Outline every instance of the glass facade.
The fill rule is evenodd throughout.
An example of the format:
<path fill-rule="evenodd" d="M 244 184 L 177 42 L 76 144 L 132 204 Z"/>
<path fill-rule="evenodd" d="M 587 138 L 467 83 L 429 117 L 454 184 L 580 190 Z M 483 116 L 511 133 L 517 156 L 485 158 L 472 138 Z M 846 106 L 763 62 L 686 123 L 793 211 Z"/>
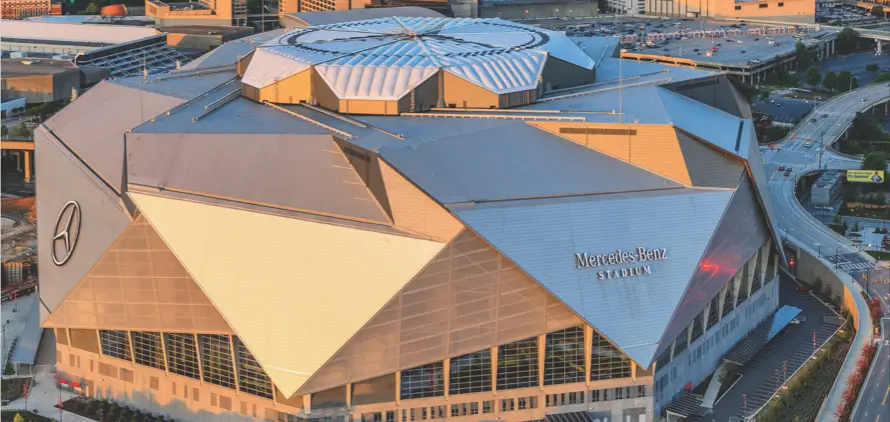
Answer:
<path fill-rule="evenodd" d="M 161 334 L 156 332 L 131 332 L 132 341 L 134 352 L 134 359 L 136 364 L 147 366 L 161 370 L 165 370 L 165 361 L 161 341 Z"/>
<path fill-rule="evenodd" d="M 273 393 L 271 380 L 261 367 L 255 358 L 241 341 L 236 337 L 232 337 L 237 349 L 238 379 L 239 391 L 254 395 L 268 399 L 272 399 Z"/>
<path fill-rule="evenodd" d="M 453 395 L 491 391 L 492 387 L 491 378 L 491 351 L 487 349 L 485 350 L 468 354 L 451 359 L 449 367 L 449 394 Z"/>
<path fill-rule="evenodd" d="M 631 377 L 631 360 L 627 357 L 615 347 L 604 337 L 594 330 L 592 340 L 590 378 L 593 381 L 613 379 Z"/>
<path fill-rule="evenodd" d="M 572 383 L 585 381 L 584 328 L 579 326 L 547 334 L 546 339 L 545 371 L 544 384 L 549 385 Z"/>
<path fill-rule="evenodd" d="M 228 336 L 208 334 L 199 334 L 198 337 L 200 345 L 202 369 L 204 381 L 220 386 L 235 389 L 235 380 L 232 353 Z"/>
<path fill-rule="evenodd" d="M 437 362 L 400 371 L 401 375 L 400 395 L 401 399 L 409 399 L 444 396 L 444 371 L 442 362 Z"/>
<path fill-rule="evenodd" d="M 708 319 L 707 328 L 709 329 L 715 325 L 719 320 L 719 315 L 720 311 L 719 306 L 719 299 L 720 295 L 719 293 L 711 299 L 708 315 Z"/>
<path fill-rule="evenodd" d="M 101 346 L 101 350 L 103 355 L 130 361 L 132 358 L 129 339 L 127 331 L 121 331 L 99 330 L 99 335 Z"/>
<path fill-rule="evenodd" d="M 498 346 L 497 390 L 505 390 L 538 386 L 538 344 L 537 337 L 533 337 L 528 339 L 504 345 Z"/>
<path fill-rule="evenodd" d="M 200 370 L 198 366 L 197 348 L 194 334 L 172 333 L 165 333 L 167 358 L 170 372 L 179 375 L 195 379 L 200 379 Z"/>
<path fill-rule="evenodd" d="M 725 316 L 734 309 L 733 292 L 733 283 L 732 279 L 727 283 L 726 291 L 724 297 L 724 303 L 722 312 L 722 316 Z"/>

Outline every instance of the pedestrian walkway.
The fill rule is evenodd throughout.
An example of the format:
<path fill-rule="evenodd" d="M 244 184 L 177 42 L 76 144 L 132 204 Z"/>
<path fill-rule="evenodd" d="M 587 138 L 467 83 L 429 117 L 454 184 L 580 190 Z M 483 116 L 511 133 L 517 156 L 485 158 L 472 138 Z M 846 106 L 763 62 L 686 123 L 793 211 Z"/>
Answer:
<path fill-rule="evenodd" d="M 53 374 L 38 374 L 32 383 L 29 395 L 27 399 L 21 398 L 10 403 L 2 408 L 3 412 L 13 412 L 19 410 L 26 410 L 34 412 L 46 417 L 52 418 L 64 422 L 90 422 L 94 420 L 59 409 L 55 407 L 60 401 L 65 401 L 80 395 L 62 388 L 60 392 Z"/>
<path fill-rule="evenodd" d="M 691 418 L 690 420 L 712 421 L 710 420 L 725 421 L 746 417 L 755 413 L 774 396 L 776 392 L 787 379 L 808 360 L 814 351 L 818 351 L 826 341 L 834 335 L 839 326 L 837 315 L 809 293 L 795 291 L 793 282 L 784 277 L 780 286 L 781 305 L 789 305 L 802 310 L 800 324 L 793 324 L 760 349 L 738 372 L 743 376 L 720 400 L 714 407 L 712 413 L 699 419 Z"/>

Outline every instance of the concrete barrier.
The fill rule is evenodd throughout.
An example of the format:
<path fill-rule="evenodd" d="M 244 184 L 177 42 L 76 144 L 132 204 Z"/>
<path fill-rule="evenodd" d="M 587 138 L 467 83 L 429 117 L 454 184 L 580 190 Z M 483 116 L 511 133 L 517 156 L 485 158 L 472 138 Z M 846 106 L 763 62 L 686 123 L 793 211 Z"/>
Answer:
<path fill-rule="evenodd" d="M 863 349 L 871 340 L 873 323 L 867 302 L 862 294 L 863 289 L 849 274 L 834 269 L 834 264 L 818 256 L 818 251 L 811 250 L 801 242 L 789 238 L 797 251 L 797 263 L 796 278 L 811 287 L 818 277 L 824 286 L 828 286 L 835 297 L 840 296 L 840 302 L 844 310 L 849 313 L 853 320 L 856 333 L 851 347 L 844 361 L 838 376 L 835 381 L 819 412 L 816 421 L 821 422 L 835 422 L 839 420 L 834 414 L 838 406 L 842 402 L 849 375 L 854 372 Z M 832 255 L 835 251 L 826 251 Z"/>

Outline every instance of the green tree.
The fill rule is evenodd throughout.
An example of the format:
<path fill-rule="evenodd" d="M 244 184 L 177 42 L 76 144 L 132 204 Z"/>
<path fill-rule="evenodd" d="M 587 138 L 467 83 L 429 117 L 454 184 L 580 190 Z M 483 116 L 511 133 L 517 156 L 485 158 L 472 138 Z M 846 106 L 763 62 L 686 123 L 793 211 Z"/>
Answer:
<path fill-rule="evenodd" d="M 870 63 L 866 65 L 866 70 L 871 72 L 875 72 L 879 70 L 879 68 L 878 64 L 874 63 Z"/>
<path fill-rule="evenodd" d="M 839 92 L 846 92 L 852 89 L 853 77 L 850 71 L 844 70 L 837 74 L 836 81 L 835 79 L 834 89 Z"/>
<path fill-rule="evenodd" d="M 890 72 L 885 72 L 878 75 L 878 76 L 875 81 L 876 83 L 885 82 L 890 82 Z"/>
<path fill-rule="evenodd" d="M 805 80 L 807 84 L 812 85 L 818 85 L 822 78 L 820 73 L 818 69 L 814 66 L 810 66 L 807 70 Z"/>
<path fill-rule="evenodd" d="M 841 30 L 836 39 L 836 44 L 837 52 L 841 54 L 846 54 L 851 53 L 858 49 L 858 38 L 859 34 L 850 27 L 846 27 Z"/>
<path fill-rule="evenodd" d="M 886 198 L 887 200 L 886 193 L 882 190 L 880 190 L 876 193 L 875 198 L 875 202 L 882 205 L 887 203 L 886 202 Z"/>
<path fill-rule="evenodd" d="M 851 89 L 855 89 L 859 87 L 858 79 L 854 76 L 853 75 L 850 85 Z"/>
<path fill-rule="evenodd" d="M 887 166 L 887 157 L 886 153 L 878 151 L 874 151 L 866 154 L 861 165 L 861 169 L 866 170 L 886 170 Z"/>
<path fill-rule="evenodd" d="M 878 5 L 873 7 L 872 7 L 870 11 L 871 15 L 872 15 L 880 19 L 886 18 L 885 17 L 885 13 L 883 7 L 883 6 Z"/>
<path fill-rule="evenodd" d="M 832 90 L 834 90 L 834 87 L 837 79 L 837 75 L 832 71 L 828 71 L 825 76 L 822 82 L 822 86 L 827 89 Z"/>
<path fill-rule="evenodd" d="M 14 422 L 25 422 L 25 420 L 23 416 L 19 413 L 16 413 L 14 417 Z"/>
<path fill-rule="evenodd" d="M 247 0 L 247 5 L 248 13 L 253 14 L 258 14 L 262 12 L 262 0 Z"/>
<path fill-rule="evenodd" d="M 8 134 L 9 130 L 7 126 L 5 125 L 0 125 L 0 135 L 5 136 Z"/>
<path fill-rule="evenodd" d="M 807 68 L 811 66 L 813 62 L 812 55 L 807 48 L 802 42 L 798 40 L 795 45 L 796 56 L 798 63 L 798 69 L 803 69 Z"/>

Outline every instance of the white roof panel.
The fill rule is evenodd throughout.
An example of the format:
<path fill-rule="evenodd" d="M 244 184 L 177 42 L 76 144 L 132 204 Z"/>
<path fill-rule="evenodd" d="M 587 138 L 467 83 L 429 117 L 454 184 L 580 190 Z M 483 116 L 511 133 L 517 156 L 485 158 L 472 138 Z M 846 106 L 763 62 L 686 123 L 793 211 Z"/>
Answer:
<path fill-rule="evenodd" d="M 398 98 L 433 74 L 440 68 L 493 92 L 501 94 L 533 89 L 537 87 L 548 54 L 587 69 L 594 68 L 594 61 L 562 33 L 496 19 L 459 19 L 424 17 L 386 17 L 305 28 L 289 32 L 262 46 L 261 50 L 280 56 L 276 59 L 270 54 L 254 55 L 244 81 L 249 85 L 262 87 L 314 66 L 340 98 L 385 100 Z M 282 58 L 300 63 L 286 66 Z M 253 70 L 254 66 L 268 69 Z"/>
<path fill-rule="evenodd" d="M 448 57 L 442 60 L 446 71 L 493 92 L 500 94 L 535 89 L 546 60 L 546 54 L 537 52 L 516 51 L 508 53 L 481 57 L 477 56 L 462 56 Z"/>
<path fill-rule="evenodd" d="M 380 100 L 397 100 L 403 97 L 414 88 L 436 74 L 438 70 L 427 58 L 429 65 L 425 67 L 413 66 L 356 66 L 320 65 L 315 68 L 323 79 L 340 99 L 353 99 L 374 98 Z"/>
<path fill-rule="evenodd" d="M 296 74 L 309 68 L 311 64 L 280 55 L 276 52 L 266 48 L 260 48 L 255 50 L 251 63 L 260 63 L 263 65 L 248 66 L 242 79 L 243 83 L 256 88 L 263 88 L 275 82 Z"/>

